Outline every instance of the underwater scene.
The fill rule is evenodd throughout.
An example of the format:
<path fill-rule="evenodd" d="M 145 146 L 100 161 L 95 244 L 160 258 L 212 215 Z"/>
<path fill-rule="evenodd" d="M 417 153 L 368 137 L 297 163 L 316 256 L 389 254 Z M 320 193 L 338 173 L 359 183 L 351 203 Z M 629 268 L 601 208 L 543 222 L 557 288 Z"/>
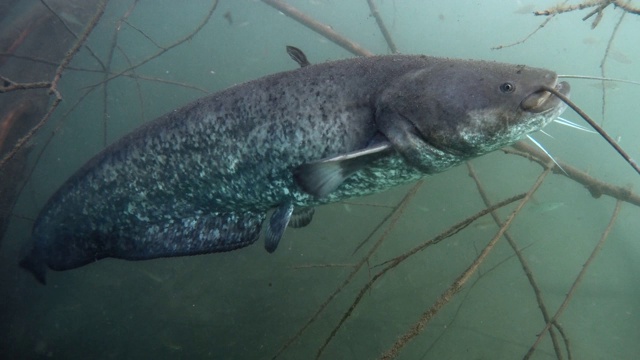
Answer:
<path fill-rule="evenodd" d="M 0 6 L 0 336 L 1 359 L 638 359 L 640 349 L 640 170 L 633 159 L 640 159 L 640 1 L 580 0 L 507 1 L 335 0 L 4 0 Z"/>

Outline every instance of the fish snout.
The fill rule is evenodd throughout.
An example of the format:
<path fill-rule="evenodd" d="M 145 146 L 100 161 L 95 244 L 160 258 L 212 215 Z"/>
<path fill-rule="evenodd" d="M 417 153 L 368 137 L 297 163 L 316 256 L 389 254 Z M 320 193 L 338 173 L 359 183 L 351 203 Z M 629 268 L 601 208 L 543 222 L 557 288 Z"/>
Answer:
<path fill-rule="evenodd" d="M 540 113 L 548 111 L 557 107 L 562 101 L 548 91 L 541 89 L 539 89 L 523 99 L 520 105 L 523 111 L 535 113 Z M 570 92 L 570 87 L 569 83 L 563 81 L 555 84 L 554 88 L 559 92 L 568 97 Z"/>

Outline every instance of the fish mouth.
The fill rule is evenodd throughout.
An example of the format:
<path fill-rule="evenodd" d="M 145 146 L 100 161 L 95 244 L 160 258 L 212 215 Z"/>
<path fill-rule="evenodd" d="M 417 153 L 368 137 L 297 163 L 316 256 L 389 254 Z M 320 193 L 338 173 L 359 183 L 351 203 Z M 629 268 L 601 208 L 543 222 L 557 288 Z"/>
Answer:
<path fill-rule="evenodd" d="M 549 111 L 556 108 L 562 102 L 558 97 L 554 96 L 548 91 L 542 90 L 538 90 L 529 95 L 521 102 L 520 107 L 525 111 L 535 113 L 541 113 Z M 570 85 L 566 82 L 558 82 L 554 87 L 557 91 L 566 96 L 569 96 L 570 90 Z"/>

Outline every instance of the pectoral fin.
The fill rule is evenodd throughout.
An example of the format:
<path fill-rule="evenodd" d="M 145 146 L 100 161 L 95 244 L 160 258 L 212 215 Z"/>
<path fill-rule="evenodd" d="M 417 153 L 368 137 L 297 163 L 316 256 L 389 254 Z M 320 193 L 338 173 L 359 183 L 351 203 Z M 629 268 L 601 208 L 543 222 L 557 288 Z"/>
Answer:
<path fill-rule="evenodd" d="M 294 170 L 294 177 L 298 185 L 306 192 L 318 198 L 323 198 L 335 190 L 350 176 L 357 171 L 374 161 L 393 152 L 394 150 L 389 141 L 382 140 L 366 148 L 342 155 L 313 162 L 301 165 Z"/>

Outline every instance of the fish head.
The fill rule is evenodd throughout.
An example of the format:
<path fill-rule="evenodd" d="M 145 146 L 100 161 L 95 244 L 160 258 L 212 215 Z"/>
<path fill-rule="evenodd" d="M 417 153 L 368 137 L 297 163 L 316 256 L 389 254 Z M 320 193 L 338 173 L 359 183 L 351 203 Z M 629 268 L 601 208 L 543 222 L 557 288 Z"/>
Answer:
<path fill-rule="evenodd" d="M 548 91 L 543 90 L 543 86 L 554 88 L 568 97 L 570 86 L 565 82 L 559 82 L 556 74 L 549 70 L 525 66 L 483 61 L 443 59 L 422 69 L 411 71 L 382 92 L 378 109 L 384 107 L 386 113 L 396 114 L 394 122 L 404 122 L 403 127 L 413 132 L 422 150 L 431 153 L 426 157 L 433 168 L 426 172 L 436 172 L 470 158 L 482 155 L 516 142 L 528 134 L 540 130 L 564 111 L 567 105 Z M 382 129 L 389 129 L 399 125 L 383 124 Z M 439 156 L 448 160 L 438 163 Z M 390 117 L 378 121 L 390 121 Z"/>

